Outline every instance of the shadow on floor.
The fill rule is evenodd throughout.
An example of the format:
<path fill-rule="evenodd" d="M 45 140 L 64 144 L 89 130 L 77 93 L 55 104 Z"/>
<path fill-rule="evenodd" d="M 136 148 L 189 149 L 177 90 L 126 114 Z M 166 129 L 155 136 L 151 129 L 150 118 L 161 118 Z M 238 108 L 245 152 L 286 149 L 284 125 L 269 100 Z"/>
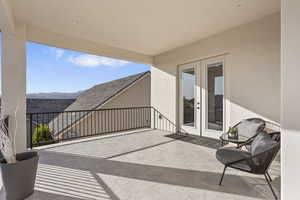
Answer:
<path fill-rule="evenodd" d="M 53 193 L 45 192 L 40 191 L 36 190 L 33 195 L 27 198 L 26 200 L 84 200 L 84 198 L 80 198 L 72 196 L 67 196 Z"/>
<path fill-rule="evenodd" d="M 184 135 L 176 134 L 171 134 L 164 136 L 167 137 L 189 143 L 198 145 L 209 148 L 216 149 L 220 148 L 220 140 L 212 138 L 201 136 Z"/>
<path fill-rule="evenodd" d="M 76 170 L 88 171 L 94 175 L 98 173 L 133 179 L 148 181 L 167 184 L 194 188 L 199 189 L 234 194 L 251 197 L 262 198 L 264 197 L 254 190 L 252 186 L 247 181 L 253 182 L 254 178 L 258 182 L 262 183 L 264 181 L 262 178 L 258 178 L 228 174 L 224 178 L 224 186 L 218 186 L 218 182 L 220 178 L 221 174 L 210 171 L 199 171 L 184 169 L 147 165 L 103 159 L 99 159 L 54 152 L 41 151 L 40 154 L 41 158 L 40 161 L 40 165 L 52 166 L 61 168 L 76 172 Z M 101 179 L 97 181 L 108 195 L 107 199 L 118 200 L 118 198 Z M 61 177 L 66 177 L 70 178 L 70 174 L 62 173 L 60 174 L 58 169 L 56 176 Z M 53 175 L 55 170 L 50 171 L 44 170 L 45 177 Z M 75 172 L 73 175 L 75 179 L 77 175 Z"/>

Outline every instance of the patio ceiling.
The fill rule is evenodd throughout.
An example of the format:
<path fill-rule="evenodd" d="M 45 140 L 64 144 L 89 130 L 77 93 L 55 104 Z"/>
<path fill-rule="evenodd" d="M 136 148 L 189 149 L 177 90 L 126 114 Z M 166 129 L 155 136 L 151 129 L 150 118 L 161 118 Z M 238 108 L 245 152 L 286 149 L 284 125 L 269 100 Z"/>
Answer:
<path fill-rule="evenodd" d="M 119 51 L 123 50 L 128 51 L 133 54 L 137 53 L 144 56 L 153 56 L 161 53 L 193 42 L 208 36 L 260 18 L 280 10 L 280 0 L 191 0 L 187 1 L 179 0 L 132 0 L 128 1 L 120 0 L 29 0 L 24 1 L 16 0 L 11 1 L 12 12 L 16 22 L 21 21 L 26 24 L 33 30 L 42 30 L 60 34 L 68 37 L 81 39 L 95 43 L 118 48 Z M 28 29 L 29 39 L 35 41 L 34 37 L 39 34 Z"/>

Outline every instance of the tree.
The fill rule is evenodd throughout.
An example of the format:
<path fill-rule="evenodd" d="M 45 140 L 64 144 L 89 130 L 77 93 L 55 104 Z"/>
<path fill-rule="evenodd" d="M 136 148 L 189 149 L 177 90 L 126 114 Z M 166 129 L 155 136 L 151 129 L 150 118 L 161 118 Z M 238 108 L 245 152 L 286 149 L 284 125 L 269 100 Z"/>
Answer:
<path fill-rule="evenodd" d="M 32 141 L 33 145 L 35 145 L 41 143 L 51 142 L 53 141 L 53 137 L 49 128 L 47 125 L 39 124 L 35 129 L 32 137 Z"/>

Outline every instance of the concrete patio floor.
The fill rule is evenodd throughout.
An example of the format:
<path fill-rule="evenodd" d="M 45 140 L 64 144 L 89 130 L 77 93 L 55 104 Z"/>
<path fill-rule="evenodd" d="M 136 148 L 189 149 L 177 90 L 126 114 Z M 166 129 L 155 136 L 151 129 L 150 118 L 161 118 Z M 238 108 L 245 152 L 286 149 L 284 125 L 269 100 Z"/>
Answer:
<path fill-rule="evenodd" d="M 69 200 L 74 199 L 119 200 L 216 200 L 274 199 L 263 176 L 257 176 L 231 169 L 227 171 L 222 186 L 217 185 L 224 167 L 215 159 L 215 152 L 219 145 L 219 141 L 214 139 L 195 137 L 180 137 L 158 130 L 149 130 L 103 138 L 41 150 L 39 150 L 40 159 L 35 192 L 28 200 Z M 273 163 L 270 172 L 276 192 L 279 196 L 280 180 L 280 162 L 277 158 Z"/>

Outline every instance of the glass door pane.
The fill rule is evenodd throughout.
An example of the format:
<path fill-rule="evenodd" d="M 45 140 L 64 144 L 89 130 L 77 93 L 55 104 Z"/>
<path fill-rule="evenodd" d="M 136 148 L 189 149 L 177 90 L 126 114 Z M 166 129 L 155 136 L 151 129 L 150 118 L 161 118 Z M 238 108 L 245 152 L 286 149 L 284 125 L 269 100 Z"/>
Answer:
<path fill-rule="evenodd" d="M 207 107 L 208 113 L 207 117 L 208 119 L 207 128 L 212 130 L 221 131 L 223 130 L 223 104 L 224 86 L 223 65 L 222 63 L 218 63 L 216 64 L 212 64 L 207 66 L 207 103 L 208 109 Z"/>
<path fill-rule="evenodd" d="M 183 125 L 188 126 L 194 127 L 195 125 L 195 80 L 196 82 L 195 72 L 194 68 L 190 69 L 187 69 L 182 71 L 182 88 L 183 108 Z"/>

